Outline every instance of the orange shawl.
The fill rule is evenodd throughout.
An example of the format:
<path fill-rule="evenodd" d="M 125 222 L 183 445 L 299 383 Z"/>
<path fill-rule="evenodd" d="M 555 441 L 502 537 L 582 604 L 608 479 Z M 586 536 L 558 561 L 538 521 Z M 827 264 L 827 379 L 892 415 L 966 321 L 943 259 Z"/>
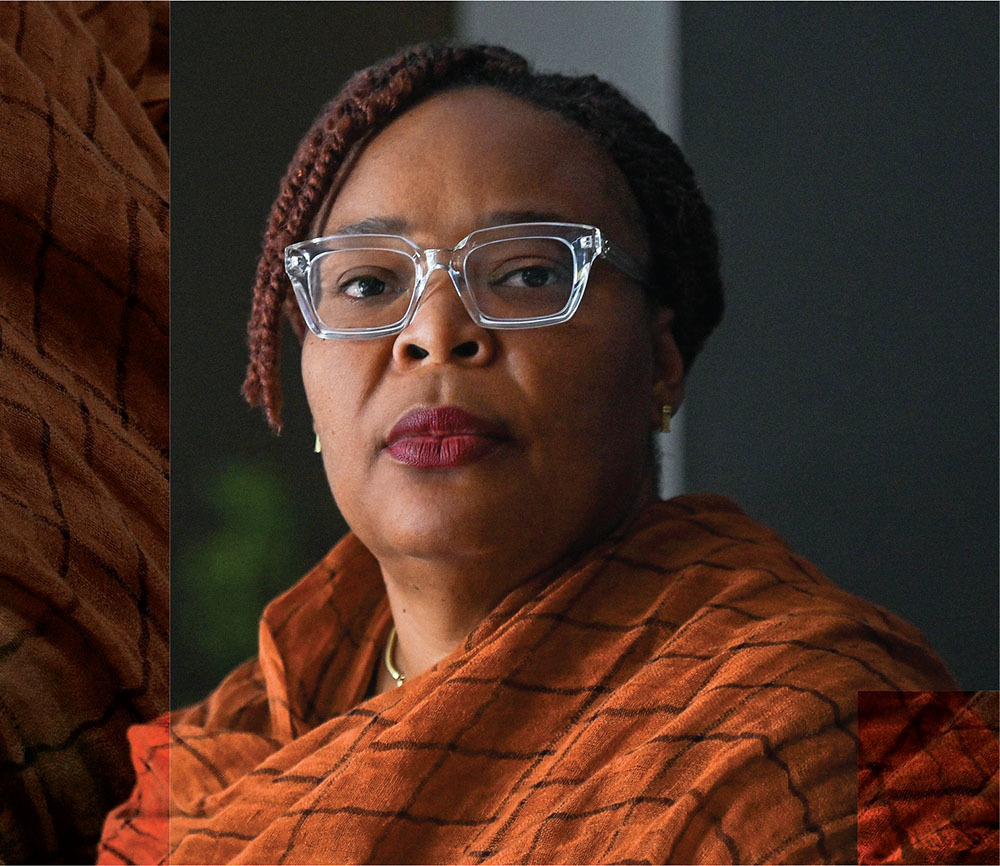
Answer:
<path fill-rule="evenodd" d="M 100 862 L 163 860 L 178 863 L 507 863 L 853 861 L 855 856 L 857 690 L 951 687 L 952 680 L 916 630 L 887 613 L 840 591 L 776 537 L 719 496 L 687 496 L 649 506 L 638 519 L 554 580 L 538 578 L 514 590 L 448 658 L 400 688 L 367 700 L 363 696 L 391 623 L 377 563 L 350 534 L 305 578 L 266 609 L 260 628 L 260 655 L 233 672 L 207 700 L 163 723 L 133 729 L 134 758 L 141 777 L 134 795 L 107 820 Z M 170 743 L 170 793 L 166 797 L 167 739 Z"/>
<path fill-rule="evenodd" d="M 31 863 L 92 862 L 106 811 L 127 796 L 135 780 L 128 761 L 127 728 L 167 710 L 168 312 L 167 3 L 0 3 L 0 862 Z"/>
<path fill-rule="evenodd" d="M 859 863 L 987 864 L 1000 862 L 1000 839 L 998 835 L 1000 752 L 998 745 L 998 692 L 863 692 L 859 694 L 858 823 Z"/>

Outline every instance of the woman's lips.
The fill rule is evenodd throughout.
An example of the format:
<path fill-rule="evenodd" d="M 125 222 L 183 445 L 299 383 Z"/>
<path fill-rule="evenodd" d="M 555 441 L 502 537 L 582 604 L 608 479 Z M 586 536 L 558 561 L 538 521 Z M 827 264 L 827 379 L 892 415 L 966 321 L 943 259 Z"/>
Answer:
<path fill-rule="evenodd" d="M 389 432 L 384 450 L 394 461 L 416 468 L 451 468 L 467 464 L 487 455 L 509 439 L 509 435 L 502 425 L 484 420 L 458 407 L 419 408 L 405 415 Z"/>

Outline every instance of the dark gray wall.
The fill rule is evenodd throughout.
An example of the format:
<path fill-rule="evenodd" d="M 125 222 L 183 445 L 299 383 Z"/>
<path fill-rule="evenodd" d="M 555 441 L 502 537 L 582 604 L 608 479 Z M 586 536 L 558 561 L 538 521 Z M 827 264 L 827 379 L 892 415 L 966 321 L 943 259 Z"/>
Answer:
<path fill-rule="evenodd" d="M 727 318 L 696 365 L 688 388 L 687 488 L 727 493 L 758 519 L 774 527 L 841 586 L 890 608 L 921 627 L 965 687 L 996 688 L 998 663 L 997 354 L 997 29 L 997 4 L 684 4 L 682 8 L 683 126 L 686 151 L 717 213 L 729 299 Z"/>

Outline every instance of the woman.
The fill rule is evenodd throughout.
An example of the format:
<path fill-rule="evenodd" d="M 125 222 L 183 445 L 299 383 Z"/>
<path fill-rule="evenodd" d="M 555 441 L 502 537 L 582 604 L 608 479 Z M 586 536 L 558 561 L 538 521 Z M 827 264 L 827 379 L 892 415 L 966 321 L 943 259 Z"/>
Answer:
<path fill-rule="evenodd" d="M 721 314 L 722 297 L 711 217 L 679 149 L 617 91 L 596 79 L 538 75 L 503 48 L 420 48 L 358 74 L 321 116 L 295 156 L 272 213 L 255 293 L 245 394 L 281 429 L 277 372 L 280 317 L 287 313 L 303 339 L 302 372 L 327 478 L 351 531 L 305 579 L 267 607 L 261 626 L 259 657 L 238 669 L 203 703 L 132 733 L 138 788 L 106 824 L 102 859 L 169 857 L 172 862 L 590 862 L 851 861 L 855 853 L 857 690 L 947 688 L 953 681 L 914 628 L 838 590 L 774 536 L 721 497 L 692 495 L 658 503 L 651 433 L 668 425 L 683 396 L 685 374 Z M 172 744 L 168 797 L 165 745 Z"/>

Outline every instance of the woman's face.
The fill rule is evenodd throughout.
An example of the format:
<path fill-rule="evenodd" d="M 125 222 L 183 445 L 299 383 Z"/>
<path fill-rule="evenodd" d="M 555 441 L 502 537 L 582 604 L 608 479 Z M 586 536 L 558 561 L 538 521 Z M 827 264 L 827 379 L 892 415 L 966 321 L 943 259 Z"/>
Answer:
<path fill-rule="evenodd" d="M 308 333 L 302 352 L 303 379 L 332 492 L 349 526 L 382 562 L 405 557 L 510 563 L 512 578 L 534 573 L 603 536 L 653 494 L 649 442 L 664 400 L 676 406 L 682 395 L 682 364 L 669 333 L 669 312 L 650 313 L 640 286 L 599 259 L 593 268 L 581 306 L 569 323 L 525 330 L 483 330 L 471 320 L 445 271 L 434 271 L 411 325 L 394 337 L 360 341 L 321 340 Z M 593 224 L 642 262 L 647 258 L 646 242 L 634 216 L 638 208 L 612 159 L 569 122 L 490 88 L 473 88 L 436 95 L 404 114 L 367 144 L 334 200 L 322 230 L 325 235 L 366 219 L 403 223 L 401 233 L 425 248 L 449 248 L 475 229 L 533 218 L 510 219 L 509 214 L 539 214 L 533 220 Z M 483 420 L 491 430 L 490 441 L 453 465 L 413 466 L 413 448 L 386 446 L 394 426 L 415 411 L 453 406 Z"/>

